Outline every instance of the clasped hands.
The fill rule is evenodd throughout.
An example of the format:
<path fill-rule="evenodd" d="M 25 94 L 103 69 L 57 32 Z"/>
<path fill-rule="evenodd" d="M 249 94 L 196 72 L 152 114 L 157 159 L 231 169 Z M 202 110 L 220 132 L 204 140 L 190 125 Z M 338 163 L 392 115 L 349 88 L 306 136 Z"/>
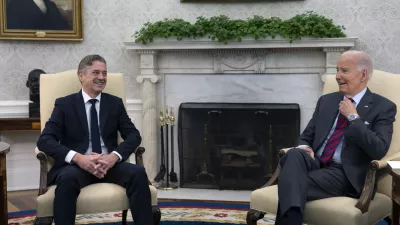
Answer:
<path fill-rule="evenodd" d="M 73 157 L 73 161 L 81 168 L 87 171 L 100 179 L 104 177 L 109 169 L 112 168 L 119 159 L 119 158 L 116 154 L 112 153 L 111 153 L 107 155 L 95 153 L 91 153 L 90 155 L 83 155 L 78 153 Z"/>

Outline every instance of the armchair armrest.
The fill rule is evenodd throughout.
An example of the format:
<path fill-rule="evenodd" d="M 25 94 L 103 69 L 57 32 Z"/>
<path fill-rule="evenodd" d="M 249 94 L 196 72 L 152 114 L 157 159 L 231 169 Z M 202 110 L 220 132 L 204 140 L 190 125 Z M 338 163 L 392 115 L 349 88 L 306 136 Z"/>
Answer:
<path fill-rule="evenodd" d="M 42 152 L 37 148 L 35 148 L 36 157 L 40 162 L 40 177 L 39 188 L 39 192 L 38 194 L 39 196 L 46 193 L 47 191 L 47 185 L 48 163 L 48 159 L 47 155 L 43 152 Z"/>
<path fill-rule="evenodd" d="M 264 188 L 270 186 L 274 184 L 276 184 L 277 179 L 279 175 L 281 167 L 280 166 L 280 158 L 281 158 L 286 154 L 288 150 L 292 149 L 294 147 L 289 147 L 291 148 L 284 148 L 279 150 L 278 155 L 278 164 L 276 169 L 274 173 L 268 182 L 260 188 Z"/>
<path fill-rule="evenodd" d="M 397 152 L 389 156 L 385 157 L 381 160 L 375 160 L 371 161 L 370 165 L 365 181 L 362 193 L 355 207 L 359 209 L 360 209 L 363 214 L 367 212 L 368 212 L 368 210 L 375 186 L 376 176 L 377 171 L 381 172 L 382 170 L 383 174 L 389 174 L 390 169 L 391 169 L 388 163 L 387 162 L 395 159 L 400 158 L 400 152 Z"/>
<path fill-rule="evenodd" d="M 145 151 L 145 148 L 143 147 L 139 147 L 135 150 L 134 154 L 135 152 L 135 160 L 137 165 L 139 165 L 144 166 L 143 159 L 143 155 Z"/>
<path fill-rule="evenodd" d="M 137 165 L 139 165 L 144 166 L 143 159 L 143 155 L 145 151 L 145 148 L 143 147 L 139 147 L 135 150 L 134 154 L 135 152 L 135 160 Z M 149 185 L 153 185 L 149 179 L 148 178 L 148 183 Z"/>

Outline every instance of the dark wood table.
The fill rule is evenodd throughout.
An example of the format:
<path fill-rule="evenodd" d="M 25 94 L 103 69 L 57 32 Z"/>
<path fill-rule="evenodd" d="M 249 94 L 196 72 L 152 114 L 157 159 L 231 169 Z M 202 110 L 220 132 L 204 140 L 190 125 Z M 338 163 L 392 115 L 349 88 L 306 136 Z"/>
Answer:
<path fill-rule="evenodd" d="M 6 155 L 10 150 L 10 145 L 6 143 L 2 142 L 0 142 L 0 225 L 7 225 L 8 223 L 8 219 L 7 198 L 7 184 L 6 180 L 7 176 L 6 169 Z"/>
<path fill-rule="evenodd" d="M 0 118 L 0 132 L 5 131 L 33 131 L 37 130 L 40 131 L 41 127 L 40 118 Z"/>
<path fill-rule="evenodd" d="M 8 223 L 7 195 L 6 170 L 6 155 L 10 150 L 10 145 L 0 141 L 0 225 L 7 225 Z M 41 129 L 40 118 L 0 118 L 0 132 L 8 132 L 29 131 L 40 131 Z"/>

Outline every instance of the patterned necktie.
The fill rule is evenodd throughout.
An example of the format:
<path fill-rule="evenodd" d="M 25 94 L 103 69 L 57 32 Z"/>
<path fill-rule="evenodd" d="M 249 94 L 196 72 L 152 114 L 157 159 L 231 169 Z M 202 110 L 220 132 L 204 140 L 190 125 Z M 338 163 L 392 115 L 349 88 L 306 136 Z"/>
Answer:
<path fill-rule="evenodd" d="M 332 134 L 328 140 L 323 151 L 322 155 L 321 155 L 319 160 L 321 164 L 328 165 L 332 163 L 334 154 L 338 146 L 341 141 L 344 134 L 344 129 L 348 126 L 349 122 L 348 119 L 339 112 L 339 114 L 334 132 Z M 353 104 L 354 103 L 354 99 L 348 99 L 351 100 Z"/>
<path fill-rule="evenodd" d="M 102 152 L 100 141 L 100 137 L 98 124 L 98 120 L 97 111 L 95 105 L 97 101 L 97 99 L 92 99 L 88 101 L 92 104 L 90 114 L 90 124 L 91 122 L 90 130 L 91 134 L 92 152 L 93 152 L 101 154 Z"/>

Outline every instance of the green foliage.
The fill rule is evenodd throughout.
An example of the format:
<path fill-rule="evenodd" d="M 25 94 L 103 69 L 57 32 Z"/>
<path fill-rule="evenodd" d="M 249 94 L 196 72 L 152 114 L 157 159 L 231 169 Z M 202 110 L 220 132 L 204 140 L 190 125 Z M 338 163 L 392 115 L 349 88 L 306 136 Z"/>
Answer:
<path fill-rule="evenodd" d="M 274 38 L 278 35 L 291 41 L 300 39 L 305 36 L 321 38 L 328 38 L 343 37 L 347 36 L 341 31 L 346 29 L 342 26 L 337 26 L 333 24 L 332 20 L 312 12 L 306 13 L 297 15 L 287 20 L 283 20 L 277 17 L 267 18 L 260 16 L 255 16 L 246 20 L 233 20 L 224 15 L 208 18 L 198 17 L 196 22 L 192 24 L 181 19 L 167 19 L 153 23 L 146 23 L 139 31 L 135 32 L 135 42 L 145 44 L 151 42 L 156 38 L 163 38 L 176 37 L 178 41 L 187 38 L 195 38 L 208 36 L 212 40 L 218 41 L 226 44 L 230 41 L 241 41 L 243 37 L 250 36 L 256 40 L 269 37 Z"/>

